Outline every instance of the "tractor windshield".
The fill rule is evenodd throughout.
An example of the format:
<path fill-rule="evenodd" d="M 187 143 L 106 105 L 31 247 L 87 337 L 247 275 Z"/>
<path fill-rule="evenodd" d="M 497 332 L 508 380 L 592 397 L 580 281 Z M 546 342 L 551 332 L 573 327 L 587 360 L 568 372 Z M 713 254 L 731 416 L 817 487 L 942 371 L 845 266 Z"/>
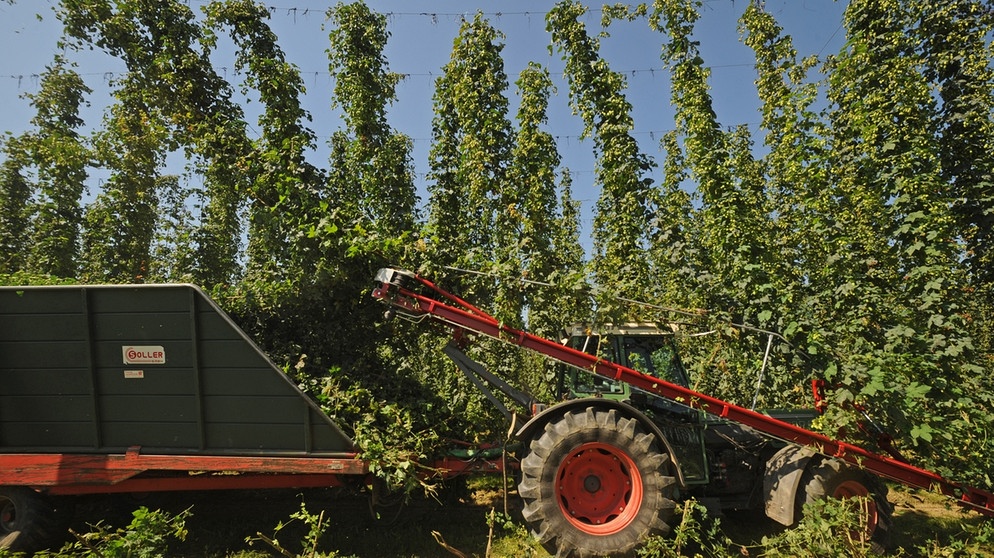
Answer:
<path fill-rule="evenodd" d="M 671 336 L 656 330 L 650 332 L 640 331 L 618 330 L 599 335 L 589 333 L 570 336 L 569 346 L 638 371 L 685 387 L 689 385 L 688 379 L 676 352 Z M 600 395 L 624 394 L 628 391 L 623 383 L 573 369 L 568 374 L 571 391 L 577 395 L 602 394 Z"/>

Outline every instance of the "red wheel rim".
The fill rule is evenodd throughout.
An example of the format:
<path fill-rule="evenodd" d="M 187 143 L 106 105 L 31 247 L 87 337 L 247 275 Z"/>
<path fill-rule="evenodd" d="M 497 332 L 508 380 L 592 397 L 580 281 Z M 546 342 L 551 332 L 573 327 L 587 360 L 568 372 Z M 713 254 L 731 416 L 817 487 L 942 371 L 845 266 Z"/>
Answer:
<path fill-rule="evenodd" d="M 635 462 L 624 452 L 610 445 L 599 443 L 586 443 L 577 448 L 561 463 L 557 472 L 555 494 L 564 517 L 576 528 L 586 533 L 596 535 L 609 535 L 619 532 L 629 525 L 638 514 L 643 495 L 642 480 Z"/>
<path fill-rule="evenodd" d="M 832 496 L 838 499 L 844 499 L 856 497 L 863 498 L 866 503 L 865 512 L 866 536 L 868 539 L 875 532 L 878 522 L 878 512 L 876 503 L 867 487 L 863 483 L 853 480 L 842 482 L 835 490 Z"/>

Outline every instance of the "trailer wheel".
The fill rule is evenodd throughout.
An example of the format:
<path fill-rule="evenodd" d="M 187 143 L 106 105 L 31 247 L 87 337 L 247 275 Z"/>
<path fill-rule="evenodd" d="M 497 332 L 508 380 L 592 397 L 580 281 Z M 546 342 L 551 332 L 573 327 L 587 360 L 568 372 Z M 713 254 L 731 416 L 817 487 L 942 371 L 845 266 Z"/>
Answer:
<path fill-rule="evenodd" d="M 867 506 L 863 520 L 865 524 L 865 532 L 860 534 L 869 541 L 874 552 L 884 553 L 890 545 L 890 535 L 892 522 L 893 506 L 887 499 L 887 486 L 873 475 L 851 466 L 837 459 L 822 459 L 813 462 L 801 479 L 801 489 L 798 494 L 796 516 L 801 517 L 801 511 L 804 505 L 828 497 L 843 499 L 855 497 L 867 497 Z"/>
<path fill-rule="evenodd" d="M 597 556 L 627 553 L 648 536 L 669 532 L 668 520 L 674 515 L 675 504 L 673 498 L 676 482 L 671 470 L 672 462 L 653 435 L 644 431 L 635 419 L 621 416 L 614 410 L 599 410 L 589 407 L 582 411 L 571 412 L 546 425 L 543 433 L 531 442 L 528 453 L 521 462 L 522 479 L 519 485 L 519 493 L 525 504 L 522 514 L 536 537 L 550 553 L 559 556 Z"/>
<path fill-rule="evenodd" d="M 393 525 L 401 515 L 407 503 L 407 494 L 400 491 L 392 491 L 385 480 L 378 477 L 373 477 L 369 492 L 369 507 L 370 517 L 380 525 Z"/>
<path fill-rule="evenodd" d="M 67 503 L 57 506 L 43 495 L 27 487 L 13 486 L 0 487 L 0 549 L 29 553 L 44 549 L 59 543 L 64 537 L 71 515 L 71 509 Z"/>

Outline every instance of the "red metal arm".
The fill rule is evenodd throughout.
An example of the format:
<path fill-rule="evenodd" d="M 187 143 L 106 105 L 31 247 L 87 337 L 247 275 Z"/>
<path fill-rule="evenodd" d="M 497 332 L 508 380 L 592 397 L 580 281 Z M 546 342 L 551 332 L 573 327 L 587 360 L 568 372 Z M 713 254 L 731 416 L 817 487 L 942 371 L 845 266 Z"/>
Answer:
<path fill-rule="evenodd" d="M 560 362 L 618 381 L 623 381 L 633 386 L 660 396 L 732 421 L 746 425 L 775 438 L 810 447 L 822 454 L 840 459 L 884 477 L 918 488 L 937 489 L 948 496 L 956 498 L 965 506 L 994 517 L 994 494 L 947 480 L 937 474 L 888 457 L 878 455 L 857 446 L 831 438 L 640 372 L 502 324 L 493 317 L 446 292 L 429 281 L 412 273 L 383 268 L 377 275 L 373 297 L 393 306 L 397 311 L 411 318 L 428 317 L 451 326 L 502 340 L 537 352 Z"/>

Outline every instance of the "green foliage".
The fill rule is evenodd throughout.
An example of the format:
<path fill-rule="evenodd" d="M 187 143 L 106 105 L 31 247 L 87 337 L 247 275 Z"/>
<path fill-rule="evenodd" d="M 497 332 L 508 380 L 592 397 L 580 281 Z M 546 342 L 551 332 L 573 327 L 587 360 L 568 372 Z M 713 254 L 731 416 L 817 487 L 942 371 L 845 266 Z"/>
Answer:
<path fill-rule="evenodd" d="M 395 88 L 400 76 L 387 71 L 387 62 L 383 54 L 388 37 L 385 16 L 373 13 L 361 2 L 348 5 L 340 4 L 328 12 L 336 27 L 330 32 L 329 70 L 336 79 L 334 105 L 343 107 L 346 129 L 334 132 L 331 141 L 331 165 L 327 186 L 328 192 L 307 233 L 319 240 L 322 257 L 321 267 L 331 273 L 353 275 L 371 268 L 397 264 L 406 260 L 405 246 L 413 241 L 417 202 L 410 159 L 411 139 L 390 128 L 386 120 L 387 108 L 396 99 Z M 366 277 L 356 277 L 354 296 L 362 296 Z"/>
<path fill-rule="evenodd" d="M 393 390 L 384 385 L 375 386 L 375 390 L 359 385 L 345 385 L 341 373 L 333 370 L 320 388 L 318 400 L 330 416 L 345 420 L 351 427 L 353 437 L 361 451 L 361 457 L 370 463 L 370 472 L 385 482 L 388 490 L 407 494 L 419 489 L 431 491 L 433 487 L 422 478 L 429 472 L 421 464 L 441 448 L 440 431 L 452 435 L 442 424 L 446 417 L 444 403 L 408 380 L 392 380 Z M 404 390 L 403 386 L 409 387 L 410 391 Z M 427 400 L 418 397 L 432 398 Z"/>
<path fill-rule="evenodd" d="M 235 272 L 238 226 L 235 213 L 238 203 L 232 191 L 244 187 L 244 168 L 248 144 L 242 112 L 230 99 L 230 86 L 214 71 L 208 55 L 212 44 L 208 25 L 201 29 L 189 7 L 178 2 L 162 2 L 146 5 L 136 2 L 98 2 L 64 2 L 57 14 L 64 25 L 65 44 L 75 49 L 95 46 L 122 60 L 129 70 L 114 93 L 120 100 L 105 120 L 105 130 L 97 135 L 102 163 L 110 166 L 117 188 L 101 194 L 101 204 L 87 219 L 98 230 L 89 235 L 87 263 L 92 279 L 137 280 L 145 270 L 152 217 L 147 208 L 154 205 L 154 184 L 163 153 L 182 147 L 190 158 L 190 166 L 203 173 L 205 186 L 202 220 L 195 234 L 195 263 L 183 271 L 208 287 L 231 279 Z M 112 216 L 123 207 L 126 226 L 134 225 L 135 230 L 116 228 Z M 115 262 L 118 257 L 134 258 L 138 261 Z"/>
<path fill-rule="evenodd" d="M 187 204 L 194 193 L 188 188 L 183 188 L 177 176 L 164 176 L 159 179 L 157 187 L 160 199 L 160 210 L 156 218 L 155 235 L 151 251 L 151 260 L 148 271 L 149 282 L 196 282 L 193 271 L 196 267 L 197 255 L 195 218 Z"/>
<path fill-rule="evenodd" d="M 133 519 L 127 527 L 114 529 L 101 523 L 94 524 L 90 532 L 82 534 L 73 532 L 77 540 L 69 544 L 58 552 L 57 556 L 65 556 L 95 558 L 156 558 L 169 554 L 169 545 L 172 540 L 184 541 L 188 534 L 185 522 L 193 513 L 188 509 L 175 515 L 159 510 L 150 510 L 143 506 L 133 512 Z"/>
<path fill-rule="evenodd" d="M 34 167 L 37 183 L 32 189 L 34 194 L 30 209 L 32 242 L 28 244 L 26 268 L 38 273 L 57 275 L 63 277 L 75 277 L 78 269 L 79 246 L 83 212 L 81 201 L 84 190 L 90 151 L 75 130 L 83 124 L 78 114 L 85 97 L 91 91 L 75 71 L 73 65 L 60 55 L 43 73 L 40 92 L 28 96 L 37 114 L 32 120 L 35 130 L 18 137 L 17 143 L 24 154 L 12 157 L 10 161 L 20 161 L 19 165 Z"/>
<path fill-rule="evenodd" d="M 979 169 L 986 169 L 991 157 L 973 148 L 988 134 L 992 81 L 987 70 L 967 62 L 970 85 L 959 72 L 952 45 L 974 44 L 974 52 L 991 52 L 978 36 L 991 25 L 989 14 L 970 1 L 948 8 L 920 2 L 851 2 L 845 16 L 850 42 L 824 66 L 824 81 L 811 80 L 809 72 L 819 61 L 800 57 L 771 15 L 751 3 L 742 18 L 743 39 L 755 52 L 767 155 L 756 160 L 748 133 L 723 130 L 711 105 L 707 69 L 692 36 L 700 2 L 656 1 L 649 23 L 668 35 L 662 54 L 672 75 L 672 102 L 677 111 L 675 133 L 664 139 L 666 166 L 654 259 L 664 277 L 687 292 L 664 291 L 663 305 L 713 310 L 700 322 L 713 336 L 686 340 L 687 357 L 697 388 L 743 404 L 760 365 L 766 338 L 729 325 L 736 322 L 782 334 L 773 344 L 760 405 L 797 404 L 806 375 L 828 378 L 837 404 L 821 422 L 827 433 L 859 435 L 862 419 L 852 412 L 852 404 L 868 408 L 876 423 L 905 441 L 901 450 L 945 474 L 989 483 L 990 471 L 980 456 L 990 452 L 982 416 L 990 412 L 989 357 L 983 351 L 976 315 L 988 304 L 968 285 L 975 271 L 968 264 L 979 236 L 964 236 L 962 230 L 981 231 L 978 220 L 965 227 L 958 209 L 983 205 L 989 196 L 958 158 L 970 151 Z M 696 183 L 697 201 L 685 202 L 678 185 L 689 177 Z M 823 94 L 829 105 L 822 113 L 815 110 Z M 952 127 L 965 133 L 963 138 L 951 139 Z M 960 93 L 969 99 L 969 109 L 960 104 Z"/>
<path fill-rule="evenodd" d="M 32 187 L 22 174 L 22 165 L 16 157 L 8 157 L 0 170 L 0 271 L 7 273 L 20 271 L 25 267 L 31 219 L 29 201 L 32 191 Z M 12 150 L 8 142 L 6 150 Z"/>
<path fill-rule="evenodd" d="M 559 329 L 570 315 L 561 313 L 557 305 L 565 295 L 562 288 L 537 286 L 569 279 L 579 266 L 576 254 L 577 238 L 569 236 L 574 220 L 561 229 L 556 226 L 569 216 L 556 216 L 556 170 L 560 160 L 553 137 L 543 129 L 551 82 L 546 70 L 533 64 L 523 72 L 517 81 L 521 98 L 518 115 L 519 130 L 516 136 L 508 119 L 507 79 L 503 69 L 501 34 L 480 14 L 464 22 L 454 42 L 452 55 L 436 85 L 433 142 L 430 155 L 429 211 L 424 229 L 425 249 L 421 270 L 437 282 L 513 326 L 523 326 L 526 316 L 545 332 Z M 517 385 L 534 385 L 535 375 L 520 352 L 504 344 L 484 342 L 476 355 L 496 373 Z M 456 377 L 446 381 L 466 396 L 466 415 L 486 419 L 472 431 L 484 437 L 498 430 L 482 396 L 463 379 Z M 434 363 L 435 375 L 446 375 L 447 365 Z M 481 274 L 457 273 L 453 268 Z"/>
<path fill-rule="evenodd" d="M 698 256 L 690 235 L 693 229 L 691 217 L 692 207 L 691 195 L 682 187 L 686 177 L 686 164 L 677 132 L 671 131 L 666 133 L 661 141 L 661 146 L 665 154 L 663 165 L 663 179 L 656 192 L 656 209 L 652 217 L 648 257 L 658 279 L 655 283 L 651 300 L 683 308 L 699 307 L 694 287 L 696 280 L 693 261 Z"/>
<path fill-rule="evenodd" d="M 12 273 L 0 273 L 0 285 L 11 286 L 44 285 L 68 285 L 79 284 L 76 279 L 59 277 L 50 275 L 39 274 L 25 271 L 19 271 Z"/>
<path fill-rule="evenodd" d="M 429 154 L 430 178 L 434 183 L 429 186 L 429 212 L 424 234 L 427 245 L 426 269 L 437 279 L 445 279 L 442 268 L 448 266 L 477 271 L 493 272 L 504 278 L 520 276 L 520 266 L 505 243 L 515 238 L 514 226 L 517 220 L 505 214 L 522 205 L 507 177 L 507 166 L 512 148 L 511 124 L 508 119 L 508 101 L 505 94 L 508 84 L 501 56 L 503 35 L 478 12 L 473 19 L 464 21 L 454 42 L 451 57 L 437 81 L 434 99 L 433 144 Z M 492 278 L 466 278 L 461 293 L 483 306 L 489 305 L 496 295 Z M 520 306 L 504 308 L 500 319 L 520 320 Z M 504 303 L 513 303 L 511 296 L 504 295 Z"/>
<path fill-rule="evenodd" d="M 973 355 L 974 343 L 963 313 L 974 304 L 962 286 L 968 279 L 952 209 L 956 199 L 943 175 L 942 155 L 945 147 L 933 124 L 938 108 L 923 68 L 931 50 L 906 32 L 920 16 L 910 5 L 852 2 L 846 12 L 845 23 L 852 39 L 845 49 L 829 61 L 828 90 L 831 152 L 826 161 L 837 193 L 829 200 L 836 220 L 845 222 L 826 233 L 814 253 L 825 258 L 827 274 L 812 280 L 809 308 L 824 308 L 823 339 L 832 340 L 832 357 L 840 363 L 831 379 L 839 388 L 837 398 L 884 410 L 874 418 L 908 439 L 907 449 L 930 466 L 959 477 L 968 476 L 983 482 L 990 472 L 975 465 L 976 452 L 986 453 L 981 417 L 990 411 L 989 385 L 978 372 L 983 363 Z M 828 416 L 832 431 L 853 425 L 853 417 L 837 412 Z M 871 85 L 883 80 L 894 85 L 886 91 Z"/>
<path fill-rule="evenodd" d="M 294 553 L 286 548 L 277 538 L 279 534 L 290 522 L 286 523 L 280 522 L 275 528 L 272 535 L 268 536 L 258 532 L 255 537 L 245 538 L 250 546 L 256 542 L 264 543 L 280 555 L 289 558 L 344 558 L 337 551 L 325 552 L 319 552 L 318 548 L 321 538 L 326 534 L 328 527 L 328 521 L 323 510 L 317 514 L 312 513 L 307 510 L 306 506 L 302 501 L 300 510 L 290 515 L 291 521 L 301 521 L 309 528 L 308 532 L 299 543 L 302 549 L 300 553 Z"/>
<path fill-rule="evenodd" d="M 311 286 L 244 281 L 235 289 L 218 289 L 212 294 L 276 362 L 287 363 L 287 372 L 355 440 L 374 473 L 388 484 L 390 490 L 405 492 L 431 487 L 422 483 L 424 468 L 418 464 L 431 460 L 451 439 L 475 442 L 492 437 L 487 432 L 496 419 L 478 391 L 448 365 L 443 364 L 438 335 L 407 328 L 404 323 L 391 322 L 380 324 L 381 307 L 350 298 L 350 289 L 359 289 L 350 282 L 373 276 L 374 269 L 359 271 L 356 278 L 338 278 Z M 343 314 L 352 318 L 344 321 L 334 318 Z"/>
<path fill-rule="evenodd" d="M 389 128 L 386 116 L 388 106 L 396 100 L 395 88 L 401 76 L 387 71 L 387 64 L 382 52 L 389 36 L 384 16 L 372 13 L 363 3 L 340 5 L 329 11 L 329 16 L 337 25 L 329 36 L 332 48 L 328 49 L 330 73 L 336 78 L 334 105 L 343 107 L 346 130 L 335 132 L 331 140 L 331 175 L 329 180 L 330 198 L 336 200 L 331 223 L 341 230 L 328 232 L 345 234 L 351 242 L 363 242 L 363 237 L 381 236 L 399 239 L 413 230 L 416 216 L 416 196 L 410 158 L 412 139 Z"/>
<path fill-rule="evenodd" d="M 765 362 L 767 386 L 760 394 L 763 406 L 793 406 L 799 404 L 796 390 L 806 370 L 791 353 L 791 348 L 778 334 L 767 355 L 768 335 L 758 335 L 756 330 L 782 331 L 793 294 L 789 291 L 797 271 L 790 258 L 789 205 L 777 206 L 778 200 L 790 199 L 770 187 L 769 160 L 755 159 L 752 136 L 744 125 L 724 132 L 713 107 L 709 84 L 710 73 L 692 36 L 700 3 L 691 1 L 657 1 L 649 18 L 650 26 L 668 36 L 661 55 L 673 77 L 671 102 L 675 109 L 676 129 L 662 138 L 665 154 L 664 175 L 655 222 L 653 261 L 665 283 L 656 296 L 661 304 L 676 308 L 707 308 L 709 313 L 691 310 L 688 315 L 698 314 L 697 326 L 713 333 L 707 339 L 687 339 L 687 360 L 698 389 L 747 406 L 755 395 L 755 381 Z M 685 190 L 688 179 L 697 184 L 692 195 Z M 760 94 L 769 96 L 760 79 Z M 765 109 L 779 114 L 780 108 Z M 746 15 L 759 9 L 751 6 Z"/>
<path fill-rule="evenodd" d="M 681 557 L 706 558 L 722 558 L 733 555 L 729 550 L 731 542 L 721 530 L 719 519 L 709 517 L 706 508 L 694 499 L 690 499 L 678 505 L 671 532 L 667 537 L 655 536 L 646 541 L 637 553 L 641 558 L 677 558 Z"/>
<path fill-rule="evenodd" d="M 292 279 L 312 273 L 319 265 L 321 255 L 316 236 L 306 233 L 315 226 L 315 211 L 322 206 L 320 192 L 324 178 L 323 173 L 306 159 L 305 153 L 314 148 L 315 134 L 305 126 L 311 116 L 301 107 L 300 98 L 305 88 L 297 67 L 286 60 L 276 35 L 266 23 L 270 15 L 266 7 L 250 0 L 227 0 L 206 6 L 207 24 L 212 30 L 227 26 L 231 38 L 238 50 L 234 66 L 236 71 L 245 72 L 243 93 L 255 92 L 263 108 L 258 120 L 262 137 L 254 143 L 250 157 L 244 163 L 251 183 L 248 187 L 251 201 L 249 209 L 248 271 L 276 279 Z"/>
<path fill-rule="evenodd" d="M 921 555 L 933 558 L 988 558 L 991 554 L 991 550 L 994 546 L 994 523 L 988 521 L 973 525 L 962 525 L 961 532 L 954 535 L 948 542 L 940 543 L 936 539 L 915 548 Z"/>
<path fill-rule="evenodd" d="M 507 514 L 491 510 L 487 515 L 487 525 L 489 529 L 487 551 L 486 556 L 496 558 L 505 556 L 510 557 L 535 557 L 547 555 L 536 538 L 534 538 L 526 527 Z"/>
<path fill-rule="evenodd" d="M 811 556 L 813 558 L 851 558 L 876 556 L 861 520 L 865 515 L 860 508 L 867 505 L 866 499 L 854 498 L 840 500 L 828 498 L 816 501 L 810 504 L 805 505 L 803 517 L 797 526 L 776 535 L 763 538 L 762 555 L 770 558 L 781 557 Z"/>
<path fill-rule="evenodd" d="M 557 4 L 547 15 L 547 29 L 550 33 L 554 47 L 564 55 L 565 73 L 570 85 L 570 104 L 584 121 L 584 137 L 593 136 L 597 162 L 595 183 L 601 188 L 593 228 L 594 251 L 589 264 L 593 280 L 599 287 L 596 293 L 598 312 L 602 313 L 605 321 L 620 321 L 636 319 L 633 310 L 619 307 L 615 301 L 618 296 L 638 300 L 648 300 L 648 286 L 653 283 L 645 256 L 649 218 L 653 210 L 652 180 L 646 176 L 654 166 L 650 158 L 641 152 L 632 134 L 634 123 L 631 115 L 632 107 L 624 93 L 626 81 L 623 75 L 610 69 L 606 61 L 600 57 L 600 39 L 590 36 L 580 18 L 587 12 L 583 5 L 567 0 Z M 605 11 L 605 26 L 614 17 L 630 17 L 626 9 Z"/>
<path fill-rule="evenodd" d="M 512 153 L 507 190 L 503 202 L 508 210 L 500 212 L 502 234 L 510 235 L 502 245 L 505 253 L 500 257 L 512 264 L 511 273 L 518 272 L 521 279 L 531 279 L 545 283 L 578 270 L 581 260 L 569 261 L 570 250 L 557 254 L 556 230 L 559 225 L 556 173 L 560 158 L 553 136 L 540 127 L 546 123 L 546 114 L 552 82 L 547 69 L 532 62 L 520 75 L 517 84 L 521 100 L 517 118 L 519 127 Z M 547 288 L 517 280 L 511 275 L 499 291 L 501 299 L 497 305 L 500 313 L 521 312 L 527 305 L 530 328 L 537 333 L 553 332 L 564 326 L 560 303 L 566 302 L 561 289 L 550 295 Z"/>
<path fill-rule="evenodd" d="M 975 300 L 979 319 L 969 319 L 968 323 L 981 351 L 990 354 L 994 348 L 994 337 L 989 326 L 994 306 L 992 282 L 992 209 L 994 202 L 991 177 L 994 166 L 988 147 L 994 132 L 989 108 L 994 104 L 994 73 L 989 62 L 994 52 L 989 34 L 994 27 L 994 17 L 982 2 L 964 0 L 936 5 L 925 3 L 913 7 L 912 15 L 922 22 L 914 31 L 928 53 L 923 59 L 923 75 L 936 85 L 941 102 L 932 118 L 942 148 L 939 152 L 942 180 L 952 188 L 953 211 L 957 224 L 957 230 L 963 237 L 963 253 L 971 278 L 970 294 Z"/>

